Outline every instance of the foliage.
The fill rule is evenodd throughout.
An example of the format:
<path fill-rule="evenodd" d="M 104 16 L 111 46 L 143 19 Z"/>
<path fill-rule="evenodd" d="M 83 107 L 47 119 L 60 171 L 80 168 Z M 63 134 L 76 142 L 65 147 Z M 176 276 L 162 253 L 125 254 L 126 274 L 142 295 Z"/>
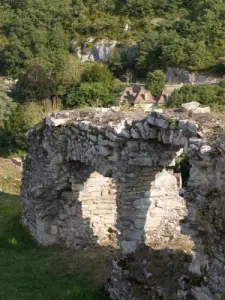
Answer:
<path fill-rule="evenodd" d="M 107 107 L 113 104 L 113 99 L 109 89 L 105 87 L 102 83 L 96 82 L 84 82 L 79 86 L 75 86 L 69 93 L 65 102 L 65 106 L 68 107 L 92 106 L 100 106 Z"/>
<path fill-rule="evenodd" d="M 97 38 L 107 37 L 123 41 L 138 42 L 139 53 L 138 61 L 145 59 L 147 71 L 151 71 L 156 68 L 171 65 L 184 66 L 191 69 L 203 69 L 215 66 L 224 55 L 225 45 L 224 32 L 225 22 L 224 18 L 225 4 L 223 0 L 207 1 L 196 0 L 194 6 L 192 1 L 180 0 L 173 1 L 165 0 L 160 1 L 146 0 L 129 0 L 125 1 L 115 0 L 106 1 L 80 0 L 69 1 L 65 0 L 60 1 L 52 0 L 47 2 L 43 0 L 35 1 L 17 1 L 5 0 L 1 2 L 0 9 L 2 19 L 0 23 L 0 37 L 6 42 L 2 42 L 2 66 L 7 74 L 19 74 L 28 64 L 33 65 L 36 60 L 40 60 L 51 69 L 64 54 L 69 55 L 70 41 L 75 37 L 80 41 L 85 36 L 93 36 Z M 131 32 L 124 31 L 124 27 L 127 22 L 131 25 Z"/>
<path fill-rule="evenodd" d="M 148 73 L 147 76 L 146 85 L 147 89 L 151 91 L 151 92 L 154 97 L 159 96 L 162 92 L 165 86 L 166 81 L 166 77 L 164 73 L 160 70 L 156 70 L 156 71 Z"/>
<path fill-rule="evenodd" d="M 66 54 L 60 58 L 62 59 L 58 61 L 53 71 L 52 72 L 51 77 L 53 84 L 53 95 L 56 95 L 60 97 L 66 94 L 70 88 L 81 81 L 81 78 L 85 68 L 83 64 L 81 63 L 79 59 L 71 54 Z"/>
<path fill-rule="evenodd" d="M 225 4 L 223 0 L 197 0 L 193 5 L 193 1 L 181 0 L 153 0 L 130 0 L 124 1 L 118 0 L 102 1 L 86 0 L 51 0 L 47 1 L 43 0 L 2 0 L 0 6 L 1 19 L 0 24 L 0 71 L 5 75 L 14 76 L 19 79 L 18 87 L 21 101 L 42 100 L 49 97 L 54 98 L 64 98 L 73 87 L 79 85 L 84 81 L 91 83 L 100 82 L 107 87 L 112 78 L 106 67 L 99 64 L 90 65 L 81 63 L 71 53 L 71 41 L 74 40 L 83 45 L 87 38 L 92 36 L 96 40 L 105 38 L 117 40 L 120 50 L 116 49 L 109 59 L 108 66 L 110 70 L 116 77 L 121 79 L 128 74 L 128 70 L 134 74 L 134 80 L 145 80 L 148 73 L 159 69 L 164 70 L 169 66 L 184 67 L 190 70 L 217 70 L 224 74 L 225 32 Z M 128 32 L 124 30 L 126 24 L 132 27 Z"/>
<path fill-rule="evenodd" d="M 185 103 L 193 101 L 197 101 L 203 105 L 208 105 L 212 107 L 217 107 L 225 108 L 225 86 L 220 86 L 214 87 L 210 85 L 206 84 L 202 84 L 204 85 L 200 85 L 190 86 L 188 85 L 184 86 L 179 90 L 175 90 L 170 96 L 168 100 L 167 105 L 170 107 L 178 107 Z"/>
<path fill-rule="evenodd" d="M 38 65 L 36 65 L 29 67 L 26 71 L 26 73 L 21 75 L 17 84 L 17 91 L 19 95 L 20 102 L 36 101 L 45 99 L 50 97 L 52 93 L 52 84 L 51 80 L 46 73 L 43 67 Z"/>
<path fill-rule="evenodd" d="M 114 79 L 112 74 L 109 70 L 107 66 L 107 65 L 100 63 L 92 63 L 94 64 L 90 64 L 86 69 L 83 74 L 82 81 L 89 82 L 89 83 L 98 82 L 100 83 L 107 88 L 109 88 L 112 86 L 113 82 Z"/>
<path fill-rule="evenodd" d="M 119 52 L 120 51 L 115 51 L 110 55 L 108 63 L 109 67 L 109 68 L 114 74 L 118 76 L 121 72 L 122 68 L 123 69 L 121 56 Z"/>
<path fill-rule="evenodd" d="M 15 300 L 33 299 L 40 300 L 104 300 L 109 299 L 100 286 L 106 278 L 95 279 L 96 274 L 106 273 L 107 265 L 107 254 L 101 253 L 93 258 L 88 254 L 84 255 L 83 252 L 63 250 L 56 247 L 48 248 L 41 247 L 36 244 L 20 222 L 22 210 L 22 204 L 19 196 L 20 172 L 18 168 L 13 166 L 8 160 L 1 160 L 0 185 L 1 190 L 0 195 L 0 268 L 1 272 L 0 281 L 0 286 L 5 288 L 0 288 L 0 299 Z"/>
<path fill-rule="evenodd" d="M 129 46 L 128 45 L 124 45 L 120 50 L 116 50 L 110 55 L 108 63 L 109 69 L 117 76 L 124 75 L 120 77 L 122 77 L 126 76 L 126 74 L 128 71 L 133 73 L 133 71 L 136 67 L 136 61 L 138 57 L 139 53 L 139 51 L 137 47 L 133 45 Z"/>
<path fill-rule="evenodd" d="M 36 103 L 32 102 L 24 104 L 19 105 L 13 109 L 8 119 L 4 123 L 4 134 L 7 139 L 7 147 L 13 147 L 21 149 L 26 149 L 26 138 L 25 134 L 38 123 L 44 119 L 49 112 L 54 111 L 60 109 L 60 104 L 55 101 L 46 100 L 46 101 Z"/>
<path fill-rule="evenodd" d="M 8 96 L 7 91 L 7 90 L 4 84 L 0 82 L 0 124 L 5 120 L 7 119 L 10 114 L 11 110 L 13 106 L 13 100 Z"/>

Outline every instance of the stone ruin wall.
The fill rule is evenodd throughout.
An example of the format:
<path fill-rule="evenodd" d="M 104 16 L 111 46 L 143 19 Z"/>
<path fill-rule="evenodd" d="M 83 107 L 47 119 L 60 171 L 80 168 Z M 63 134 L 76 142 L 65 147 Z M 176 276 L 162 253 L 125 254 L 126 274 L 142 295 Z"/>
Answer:
<path fill-rule="evenodd" d="M 87 112 L 64 112 L 47 117 L 46 122 L 30 131 L 28 138 L 29 149 L 24 165 L 22 195 L 24 207 L 23 222 L 39 243 L 47 245 L 56 243 L 76 248 L 94 245 L 105 246 L 119 245 L 125 254 L 134 252 L 140 244 L 150 245 L 159 242 L 165 242 L 181 235 L 192 239 L 194 244 L 193 259 L 188 272 L 201 278 L 201 284 L 184 289 L 182 296 L 191 295 L 197 299 L 216 299 L 225 289 L 224 251 L 225 247 L 222 237 L 223 231 L 222 217 L 224 196 L 223 192 L 225 161 L 223 155 L 212 145 L 208 145 L 206 138 L 198 136 L 198 125 L 185 120 L 170 121 L 164 114 L 154 112 L 147 116 L 123 116 L 122 121 L 113 117 L 120 114 L 117 109 L 94 109 Z M 174 166 L 175 158 L 181 154 L 181 147 L 186 152 L 192 165 L 187 189 L 184 198 L 179 196 L 179 190 L 176 177 L 168 172 L 165 168 Z M 131 285 L 121 269 L 116 268 L 113 273 L 110 289 L 113 299 L 132 299 L 132 289 L 120 288 Z M 115 284 L 114 280 L 119 278 L 120 286 Z M 215 198 L 209 201 L 210 196 Z"/>

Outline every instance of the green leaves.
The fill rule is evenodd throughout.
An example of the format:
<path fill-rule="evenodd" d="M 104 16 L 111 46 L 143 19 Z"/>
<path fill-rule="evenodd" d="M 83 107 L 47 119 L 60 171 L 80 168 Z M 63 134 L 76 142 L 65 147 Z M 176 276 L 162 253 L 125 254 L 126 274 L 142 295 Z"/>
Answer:
<path fill-rule="evenodd" d="M 10 114 L 11 110 L 13 106 L 13 102 L 11 98 L 8 96 L 7 91 L 7 90 L 4 84 L 0 82 L 0 126 L 2 122 L 7 119 Z"/>
<path fill-rule="evenodd" d="M 192 101 L 196 101 L 202 104 L 202 105 L 209 106 L 217 108 L 218 107 L 225 108 L 225 88 L 224 86 L 220 86 L 214 87 L 210 85 L 206 84 L 202 84 L 204 85 L 188 86 L 190 85 L 184 86 L 179 90 L 175 90 L 171 95 L 168 100 L 167 105 L 170 107 L 179 107 L 184 103 L 190 102 Z"/>
<path fill-rule="evenodd" d="M 74 87 L 68 95 L 66 101 L 65 105 L 68 107 L 95 106 L 101 107 L 99 106 L 107 107 L 113 104 L 113 101 L 112 96 L 109 89 L 104 86 L 101 82 L 91 82 L 93 83 L 84 82 L 78 87 Z"/>
<path fill-rule="evenodd" d="M 96 40 L 106 39 L 114 39 L 121 43 L 119 50 L 114 52 L 109 59 L 108 66 L 115 76 L 121 79 L 128 69 L 134 74 L 134 79 L 145 79 L 147 73 L 159 69 L 165 70 L 168 66 L 182 67 L 192 70 L 210 69 L 222 64 L 225 51 L 225 2 L 221 0 L 199 0 L 195 1 L 189 0 L 125 0 L 102 0 L 98 1 L 92 0 L 48 0 L 2 0 L 0 7 L 0 62 L 1 70 L 4 74 L 17 77 L 27 72 L 30 66 L 42 66 L 47 74 L 53 81 L 52 96 L 63 96 L 71 89 L 72 85 L 78 84 L 79 78 L 82 74 L 82 67 L 71 58 L 70 40 L 76 40 L 82 45 L 88 37 L 92 37 Z M 105 85 L 107 80 L 102 76 L 98 81 Z M 123 30 L 127 23 L 130 27 L 128 31 Z M 74 72 L 74 65 L 77 70 L 77 77 Z M 68 67 L 68 77 L 65 71 Z"/>
<path fill-rule="evenodd" d="M 147 74 L 146 86 L 148 90 L 150 90 L 153 96 L 155 97 L 159 96 L 162 92 L 165 86 L 166 78 L 165 74 L 160 70 L 156 70 L 156 71 Z"/>

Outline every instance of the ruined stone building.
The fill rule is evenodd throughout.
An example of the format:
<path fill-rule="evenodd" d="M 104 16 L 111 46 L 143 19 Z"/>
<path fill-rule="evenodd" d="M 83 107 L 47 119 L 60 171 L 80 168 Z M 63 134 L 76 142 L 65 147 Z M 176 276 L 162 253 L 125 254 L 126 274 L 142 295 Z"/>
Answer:
<path fill-rule="evenodd" d="M 224 196 L 225 162 L 223 145 L 215 139 L 209 139 L 197 122 L 188 120 L 182 115 L 153 112 L 149 115 L 141 112 L 121 112 L 119 108 L 103 109 L 92 108 L 63 112 L 49 116 L 44 123 L 29 131 L 28 140 L 29 149 L 24 164 L 22 195 L 24 208 L 22 221 L 38 242 L 44 245 L 59 244 L 72 248 L 80 248 L 89 246 L 112 247 L 120 247 L 124 255 L 132 254 L 145 245 L 149 247 L 165 248 L 167 243 L 176 239 L 184 239 L 187 244 L 190 240 L 194 247 L 190 254 L 192 258 L 185 273 L 181 279 L 177 280 L 179 295 L 188 299 L 217 299 L 225 290 L 225 256 L 224 225 L 225 215 Z M 123 266 L 115 266 L 108 288 L 113 299 L 147 299 L 135 294 L 127 272 L 123 271 Z M 184 151 L 191 165 L 187 186 L 182 196 L 179 193 L 180 187 L 177 183 L 177 178 L 169 170 L 176 165 L 176 160 Z M 146 280 L 150 280 L 152 276 L 147 273 Z M 152 298 L 148 299 L 169 299 L 168 297 L 160 298 Z M 148 289 L 147 282 L 142 289 Z M 195 282 L 192 278 L 199 278 Z"/>

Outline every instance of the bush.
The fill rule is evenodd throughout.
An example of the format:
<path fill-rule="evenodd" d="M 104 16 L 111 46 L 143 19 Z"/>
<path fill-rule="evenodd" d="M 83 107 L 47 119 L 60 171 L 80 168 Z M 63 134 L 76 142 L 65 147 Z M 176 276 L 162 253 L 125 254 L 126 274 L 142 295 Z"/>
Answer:
<path fill-rule="evenodd" d="M 202 85 L 188 86 L 184 86 L 179 90 L 175 90 L 170 96 L 168 100 L 167 105 L 169 107 L 178 107 L 185 103 L 193 101 L 197 101 L 203 105 L 208 105 L 212 107 L 219 107 L 217 106 L 225 107 L 225 87 L 223 86 L 214 87 L 210 85 L 206 84 Z"/>
<path fill-rule="evenodd" d="M 82 77 L 82 81 L 91 83 L 96 82 L 101 82 L 101 84 L 107 88 L 110 88 L 114 79 L 112 74 L 108 68 L 107 65 L 100 63 L 93 63 L 89 65 L 89 66 L 85 71 Z"/>
<path fill-rule="evenodd" d="M 85 82 L 87 83 L 81 83 L 81 85 L 79 86 L 75 86 L 67 96 L 65 103 L 65 106 L 70 108 L 72 107 L 93 106 L 107 107 L 114 104 L 113 98 L 111 94 L 109 89 L 105 87 L 102 83 L 96 82 L 89 83 Z"/>
<path fill-rule="evenodd" d="M 162 92 L 165 86 L 166 81 L 166 77 L 163 71 L 159 70 L 157 70 L 151 73 L 150 71 L 147 75 L 146 84 L 146 88 L 151 91 L 151 92 L 154 97 L 159 96 Z"/>

